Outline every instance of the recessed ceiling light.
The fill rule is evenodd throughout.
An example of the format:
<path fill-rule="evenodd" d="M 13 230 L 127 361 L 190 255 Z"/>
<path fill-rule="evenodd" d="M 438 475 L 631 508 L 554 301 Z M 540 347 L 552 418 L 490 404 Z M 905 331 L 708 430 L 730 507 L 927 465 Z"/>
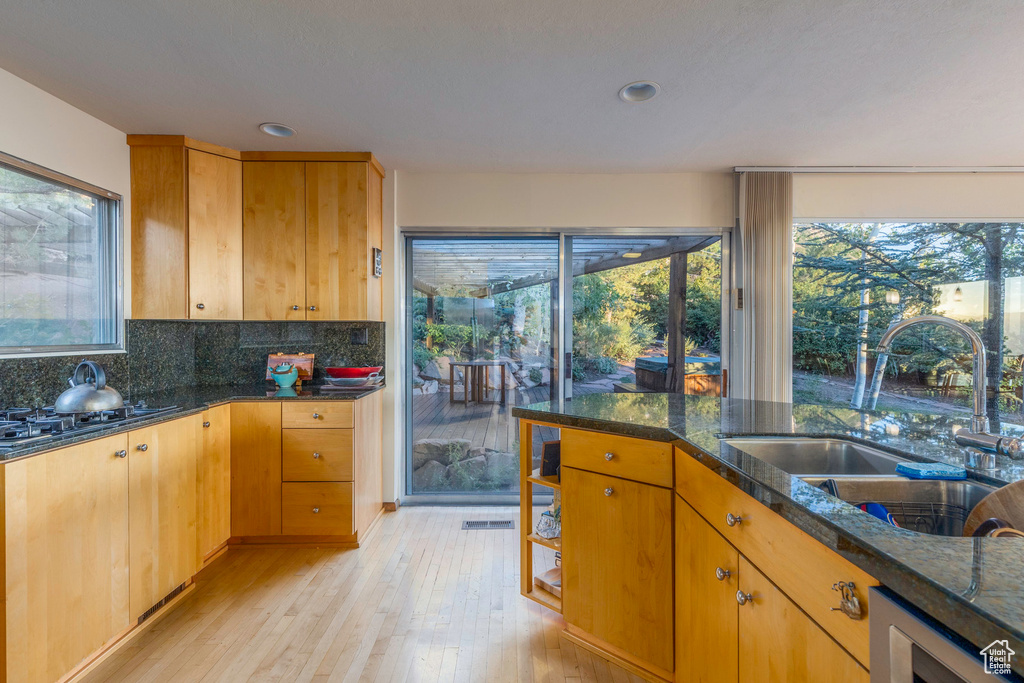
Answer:
<path fill-rule="evenodd" d="M 259 129 L 265 134 L 276 137 L 290 137 L 296 134 L 296 130 L 283 124 L 268 122 L 259 125 Z"/>
<path fill-rule="evenodd" d="M 655 97 L 660 92 L 661 87 L 658 83 L 651 81 L 638 81 L 623 86 L 619 91 L 619 96 L 624 102 L 635 103 L 647 101 Z"/>
<path fill-rule="evenodd" d="M 639 252 L 628 252 L 623 254 L 623 257 L 632 259 L 639 258 L 643 255 Z"/>

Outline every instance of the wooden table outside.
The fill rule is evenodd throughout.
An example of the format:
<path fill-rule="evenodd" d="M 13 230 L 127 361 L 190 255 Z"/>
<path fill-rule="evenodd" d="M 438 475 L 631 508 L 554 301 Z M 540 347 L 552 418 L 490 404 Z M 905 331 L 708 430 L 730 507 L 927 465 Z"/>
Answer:
<path fill-rule="evenodd" d="M 478 403 L 498 403 L 504 406 L 506 398 L 506 361 L 450 361 L 450 403 L 455 403 L 455 367 L 463 367 L 467 369 L 464 375 L 464 396 L 463 401 L 467 405 L 471 400 Z M 483 371 L 492 367 L 500 367 L 500 395 L 497 401 L 485 401 L 489 372 Z"/>

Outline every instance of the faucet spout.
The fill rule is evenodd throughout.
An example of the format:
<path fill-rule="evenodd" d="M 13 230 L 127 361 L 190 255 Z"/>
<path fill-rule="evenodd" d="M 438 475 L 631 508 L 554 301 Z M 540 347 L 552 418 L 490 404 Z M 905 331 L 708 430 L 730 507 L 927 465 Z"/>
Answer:
<path fill-rule="evenodd" d="M 973 413 L 970 431 L 973 434 L 983 434 L 988 432 L 986 377 L 987 359 L 986 350 L 980 336 L 971 328 L 958 321 L 943 316 L 933 315 L 924 315 L 897 322 L 890 326 L 883 334 L 876 349 L 879 354 L 888 354 L 894 338 L 907 329 L 919 325 L 939 325 L 953 330 L 961 334 L 971 346 L 973 359 L 972 366 L 972 393 Z"/>

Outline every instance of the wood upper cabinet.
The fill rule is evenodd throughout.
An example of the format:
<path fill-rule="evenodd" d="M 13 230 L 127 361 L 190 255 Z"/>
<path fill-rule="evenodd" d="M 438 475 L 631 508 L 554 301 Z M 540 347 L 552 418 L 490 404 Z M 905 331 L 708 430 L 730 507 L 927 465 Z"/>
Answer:
<path fill-rule="evenodd" d="M 739 574 L 740 591 L 745 597 L 745 604 L 739 606 L 739 654 L 738 659 L 740 683 L 769 683 L 777 681 L 828 681 L 838 683 L 869 683 L 869 672 L 830 637 L 751 563 L 741 555 Z"/>
<path fill-rule="evenodd" d="M 240 319 L 242 315 L 242 169 L 237 152 L 176 136 L 133 136 L 127 137 L 131 150 L 131 173 L 132 195 L 131 238 L 132 316 L 136 318 L 163 319 Z"/>
<path fill-rule="evenodd" d="M 197 460 L 201 415 L 196 415 L 130 431 L 128 437 L 130 572 L 130 619 L 135 620 L 194 574 L 197 566 L 196 504 Z"/>
<path fill-rule="evenodd" d="M 727 542 L 681 498 L 675 499 L 676 569 L 675 599 L 676 609 L 676 663 L 675 680 L 679 683 L 736 683 L 738 674 L 738 604 L 736 597 L 740 579 L 738 552 Z"/>
<path fill-rule="evenodd" d="M 127 449 L 127 434 L 121 434 L 7 463 L 2 468 L 5 504 L 4 539 L 6 558 L 6 681 L 55 682 L 99 648 L 129 627 L 129 576 L 128 459 L 119 456 Z"/>
<path fill-rule="evenodd" d="M 306 229 L 305 162 L 243 162 L 243 242 L 244 318 L 248 320 L 306 320 Z"/>
<path fill-rule="evenodd" d="M 201 567 L 206 559 L 220 548 L 230 538 L 230 493 L 231 473 L 230 469 L 231 411 L 230 405 L 226 404 L 211 408 L 202 414 L 202 420 L 197 478 L 197 564 Z"/>
<path fill-rule="evenodd" d="M 674 660 L 672 490 L 562 466 L 562 600 L 563 616 L 569 625 L 610 645 L 614 652 L 665 672 L 672 672 Z"/>

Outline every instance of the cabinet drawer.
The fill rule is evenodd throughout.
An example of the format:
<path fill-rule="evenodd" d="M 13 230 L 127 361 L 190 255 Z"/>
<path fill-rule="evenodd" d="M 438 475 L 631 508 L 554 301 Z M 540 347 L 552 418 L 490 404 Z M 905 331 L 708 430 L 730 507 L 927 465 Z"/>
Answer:
<path fill-rule="evenodd" d="M 282 428 L 353 428 L 353 402 L 331 401 L 297 401 L 295 402 L 283 402 L 282 407 Z"/>
<path fill-rule="evenodd" d="M 323 481 L 353 481 L 353 429 L 284 429 L 282 433 L 282 472 L 284 481 L 308 482 Z"/>
<path fill-rule="evenodd" d="M 672 444 L 586 431 L 563 429 L 561 433 L 561 465 L 665 487 L 672 487 Z"/>
<path fill-rule="evenodd" d="M 742 491 L 677 447 L 676 452 L 676 490 L 690 505 L 792 600 L 858 660 L 865 667 L 869 666 L 868 610 L 867 589 L 878 581 Z M 864 617 L 855 621 L 839 611 L 830 610 L 840 605 L 840 594 L 831 587 L 839 581 L 854 582 Z M 742 519 L 730 526 L 726 519 L 729 514 Z"/>
<path fill-rule="evenodd" d="M 286 535 L 351 535 L 353 531 L 353 484 L 348 482 L 317 483 L 304 483 L 284 482 L 282 486 L 282 533 Z"/>

